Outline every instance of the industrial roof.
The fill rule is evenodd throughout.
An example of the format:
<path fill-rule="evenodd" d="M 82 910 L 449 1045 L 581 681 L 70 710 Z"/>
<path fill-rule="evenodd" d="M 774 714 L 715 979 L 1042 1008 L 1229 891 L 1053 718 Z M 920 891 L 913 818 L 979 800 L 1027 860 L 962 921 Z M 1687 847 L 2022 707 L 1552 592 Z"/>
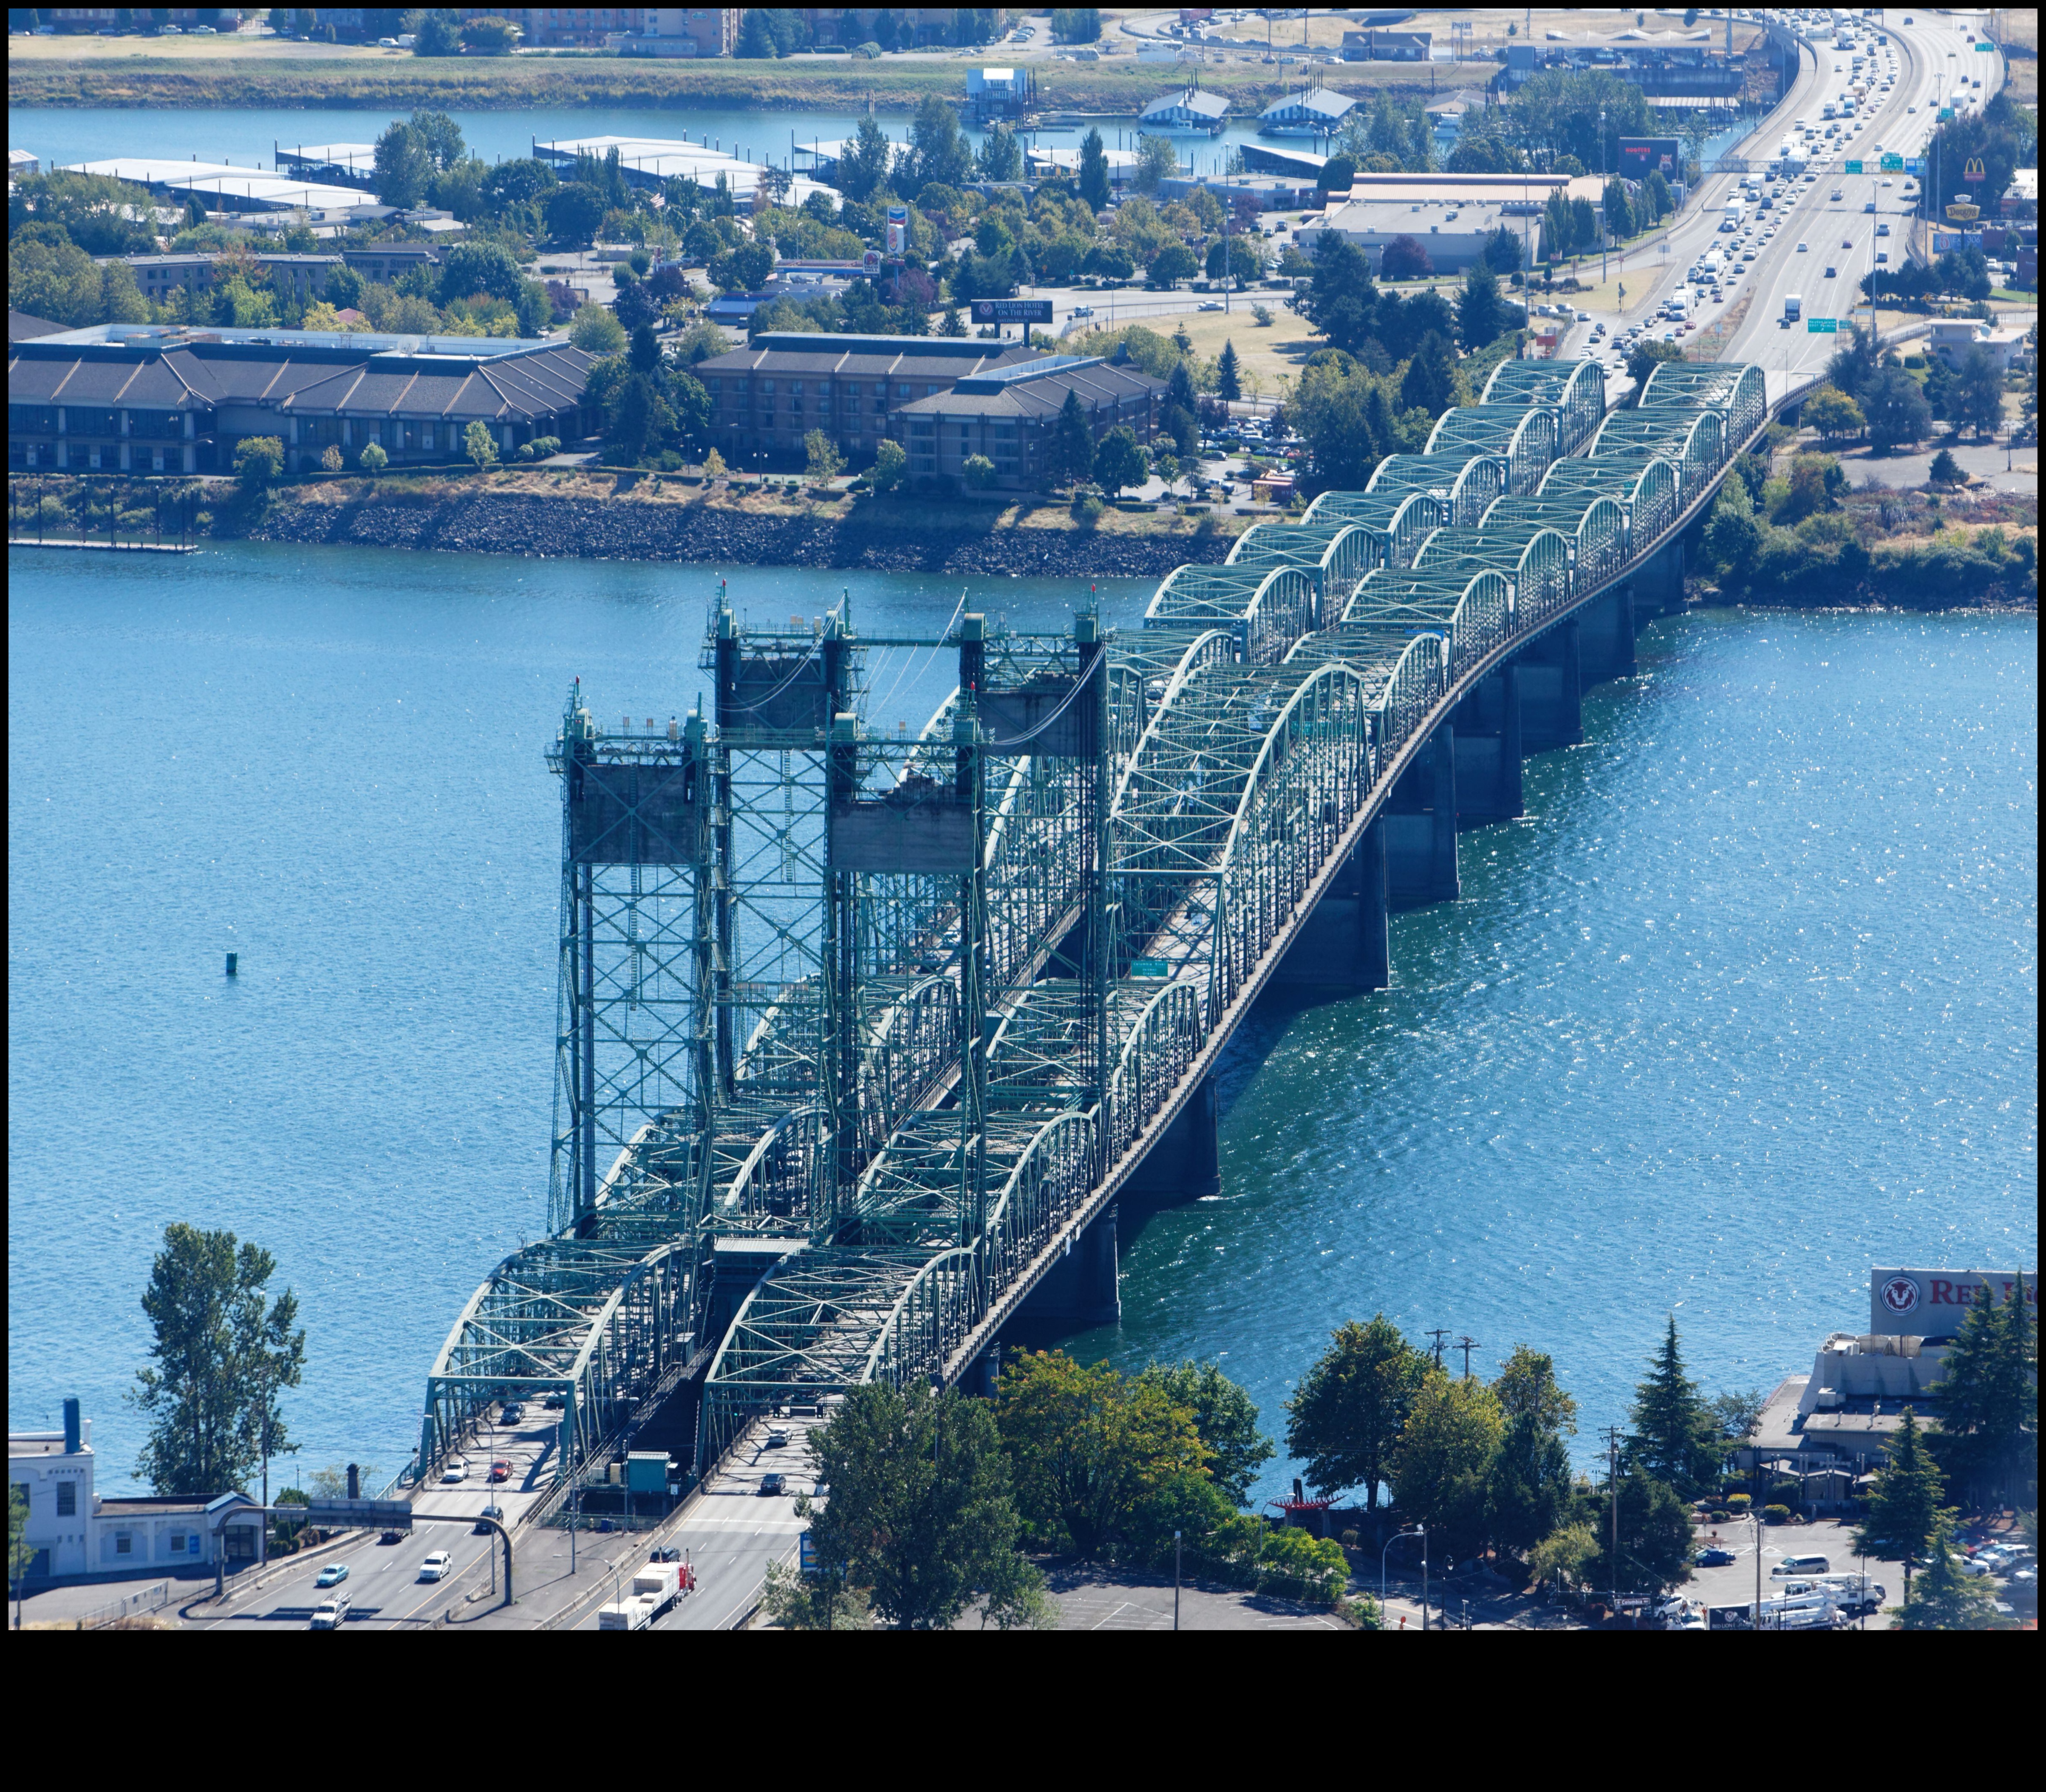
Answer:
<path fill-rule="evenodd" d="M 1084 401 L 1095 404 L 1121 399 L 1135 392 L 1162 393 L 1166 384 L 1132 367 L 1115 364 L 1095 357 L 1045 357 L 1066 364 L 1014 371 L 1028 377 L 976 376 L 960 380 L 950 393 L 932 395 L 896 407 L 912 416 L 975 414 L 1043 418 L 1058 414 L 1069 391 L 1078 391 Z"/>
<path fill-rule="evenodd" d="M 1183 90 L 1161 97 L 1143 109 L 1142 118 L 1161 117 L 1183 110 L 1200 117 L 1219 118 L 1227 114 L 1231 105 L 1226 96 L 1200 90 Z"/>
<path fill-rule="evenodd" d="M 261 201 L 280 207 L 347 208 L 366 203 L 365 194 L 357 190 L 325 185 L 261 169 L 176 158 L 119 157 L 68 165 L 63 171 L 106 176 L 167 190 L 228 194 Z"/>

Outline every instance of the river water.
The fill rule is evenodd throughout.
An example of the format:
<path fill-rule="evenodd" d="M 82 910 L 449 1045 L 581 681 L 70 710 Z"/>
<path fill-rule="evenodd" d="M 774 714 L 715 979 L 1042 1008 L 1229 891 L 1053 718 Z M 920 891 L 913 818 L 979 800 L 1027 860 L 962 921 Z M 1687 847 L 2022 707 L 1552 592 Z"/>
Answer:
<path fill-rule="evenodd" d="M 1643 638 L 1643 676 L 1587 703 L 1588 746 L 1529 762 L 1527 820 L 1463 837 L 1465 901 L 1395 919 L 1396 988 L 1368 998 L 1264 1009 L 1225 1066 L 1222 1197 L 1124 1224 L 1124 1324 L 1072 1345 L 1126 1365 L 1191 1354 L 1220 1356 L 1280 1430 L 1282 1400 L 1334 1324 L 1383 1308 L 1408 1328 L 1472 1335 L 1482 1372 L 1521 1340 L 1551 1349 L 1590 1426 L 1615 1420 L 1670 1309 L 1708 1387 L 1774 1383 L 1833 1328 L 1859 1328 L 1870 1263 L 2036 1263 L 2036 626 L 2030 617 L 1716 614 L 1665 620 Z M 65 1394 L 83 1398 L 111 1491 L 127 1482 L 141 1428 L 121 1398 L 148 1344 L 138 1298 L 167 1221 L 226 1227 L 270 1248 L 303 1301 L 311 1364 L 289 1406 L 304 1468 L 353 1459 L 395 1470 L 414 1443 L 424 1373 L 456 1312 L 489 1265 L 544 1226 L 559 819 L 542 753 L 577 674 L 599 709 L 666 719 L 702 688 L 697 649 L 719 570 L 233 544 L 183 558 L 10 553 L 10 1424 L 52 1423 Z M 936 633 L 961 599 L 956 580 L 730 568 L 733 600 L 764 619 L 821 611 L 847 587 L 865 630 Z M 944 666 L 901 656 L 872 669 L 875 720 L 920 722 L 944 692 Z M 970 596 L 1018 626 L 1064 627 L 1083 591 L 1067 583 L 1002 580 Z M 1110 619 L 1133 622 L 1149 584 L 1103 584 Z"/>

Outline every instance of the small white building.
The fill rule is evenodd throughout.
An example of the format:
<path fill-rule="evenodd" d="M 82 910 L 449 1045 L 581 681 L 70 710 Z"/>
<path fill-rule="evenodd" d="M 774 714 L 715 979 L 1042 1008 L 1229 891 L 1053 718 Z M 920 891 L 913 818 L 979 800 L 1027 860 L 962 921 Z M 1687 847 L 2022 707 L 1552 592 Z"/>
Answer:
<path fill-rule="evenodd" d="M 1191 83 L 1186 87 L 1152 101 L 1140 114 L 1140 125 L 1150 130 L 1162 131 L 1219 133 L 1223 128 L 1231 105 L 1226 96 L 1206 91 Z"/>
<path fill-rule="evenodd" d="M 1975 346 L 1983 348 L 2000 372 L 2007 372 L 2024 346 L 2025 332 L 1991 328 L 1975 319 L 1935 320 L 1929 327 L 1928 349 L 1953 364 L 1959 364 Z"/>
<path fill-rule="evenodd" d="M 66 1399 L 62 1431 L 9 1433 L 10 1482 L 21 1489 L 29 1507 L 25 1540 L 31 1555 L 25 1577 L 30 1582 L 86 1576 L 114 1576 L 210 1567 L 224 1524 L 226 1563 L 230 1570 L 257 1557 L 262 1520 L 253 1500 L 234 1492 L 210 1498 L 146 1496 L 101 1499 L 95 1493 L 90 1419 L 82 1419 L 77 1400 Z M 237 1507 L 246 1507 L 250 1516 L 239 1521 L 228 1516 Z"/>
<path fill-rule="evenodd" d="M 1260 115 L 1257 130 L 1263 135 L 1316 137 L 1326 137 L 1341 129 L 1345 118 L 1358 102 L 1350 96 L 1318 87 L 1310 87 L 1287 95 L 1268 107 Z"/>

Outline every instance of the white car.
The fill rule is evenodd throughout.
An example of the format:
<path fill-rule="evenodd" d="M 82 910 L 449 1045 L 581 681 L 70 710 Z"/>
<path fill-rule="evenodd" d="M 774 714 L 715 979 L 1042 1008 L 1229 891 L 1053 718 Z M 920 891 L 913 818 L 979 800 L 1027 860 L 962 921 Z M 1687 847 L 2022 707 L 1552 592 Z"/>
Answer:
<path fill-rule="evenodd" d="M 459 1483 L 467 1479 L 468 1466 L 465 1459 L 459 1458 L 450 1459 L 445 1467 L 440 1478 L 443 1484 Z"/>
<path fill-rule="evenodd" d="M 337 1630 L 342 1626 L 350 1605 L 350 1599 L 345 1594 L 337 1594 L 315 1607 L 311 1617 L 309 1628 L 315 1630 Z"/>
<path fill-rule="evenodd" d="M 425 1582 L 438 1582 L 444 1578 L 452 1568 L 451 1557 L 446 1551 L 431 1552 L 422 1563 L 418 1578 Z"/>
<path fill-rule="evenodd" d="M 1223 311 L 1225 307 L 1222 301 L 1211 301 L 1202 302 L 1197 307 L 1197 311 L 1203 313 Z"/>

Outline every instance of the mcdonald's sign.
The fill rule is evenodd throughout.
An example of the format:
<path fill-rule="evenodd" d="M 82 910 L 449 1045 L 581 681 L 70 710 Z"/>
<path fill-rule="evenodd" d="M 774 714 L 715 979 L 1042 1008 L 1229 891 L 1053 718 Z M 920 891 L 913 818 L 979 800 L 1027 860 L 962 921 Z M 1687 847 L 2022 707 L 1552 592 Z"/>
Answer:
<path fill-rule="evenodd" d="M 1964 180 L 1970 183 L 1983 183 L 1986 179 L 1983 160 L 1978 157 L 1969 159 L 1966 164 L 1963 175 Z"/>

